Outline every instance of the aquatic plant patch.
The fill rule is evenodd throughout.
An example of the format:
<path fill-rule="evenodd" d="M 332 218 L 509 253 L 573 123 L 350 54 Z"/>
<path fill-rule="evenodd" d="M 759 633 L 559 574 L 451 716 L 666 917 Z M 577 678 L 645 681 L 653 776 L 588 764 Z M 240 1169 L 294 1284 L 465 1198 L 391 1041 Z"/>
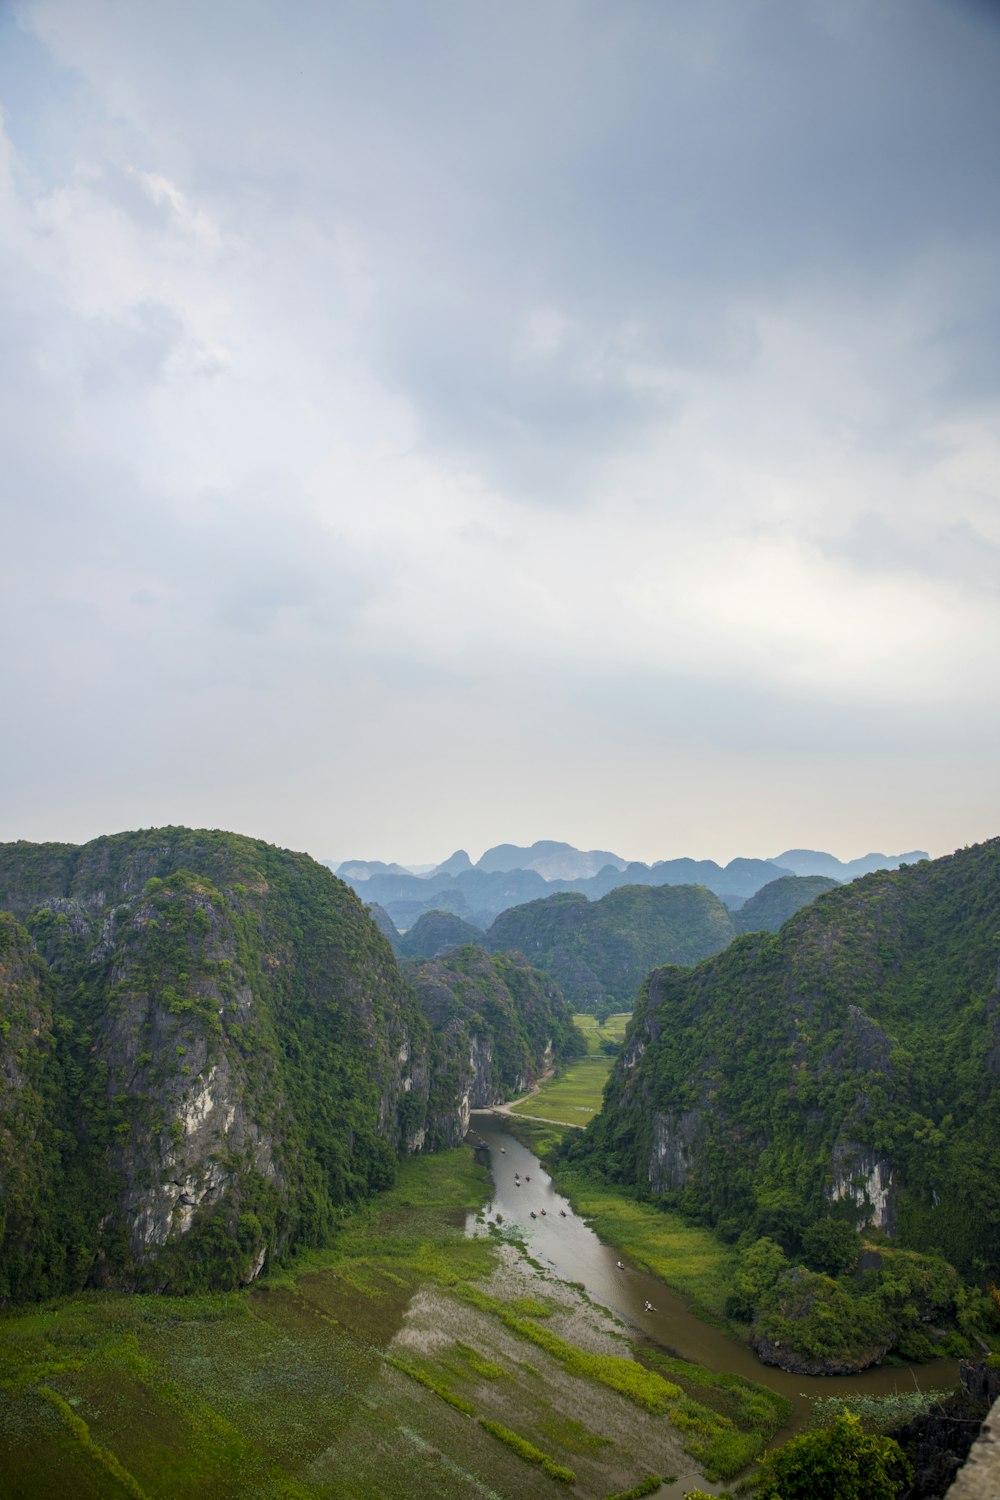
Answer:
<path fill-rule="evenodd" d="M 497 1317 L 508 1328 L 541 1348 L 572 1374 L 596 1382 L 616 1391 L 650 1412 L 663 1413 L 671 1400 L 681 1395 L 679 1387 L 634 1361 L 611 1355 L 595 1354 L 582 1350 L 545 1328 L 515 1312 L 513 1307 L 468 1284 L 455 1289 L 476 1307 Z"/>
<path fill-rule="evenodd" d="M 552 1478 L 567 1484 L 573 1484 L 577 1481 L 575 1473 L 567 1467 L 558 1464 L 548 1455 L 512 1431 L 493 1421 L 480 1417 L 479 1422 L 481 1427 L 509 1447 L 528 1463 L 538 1465 Z"/>

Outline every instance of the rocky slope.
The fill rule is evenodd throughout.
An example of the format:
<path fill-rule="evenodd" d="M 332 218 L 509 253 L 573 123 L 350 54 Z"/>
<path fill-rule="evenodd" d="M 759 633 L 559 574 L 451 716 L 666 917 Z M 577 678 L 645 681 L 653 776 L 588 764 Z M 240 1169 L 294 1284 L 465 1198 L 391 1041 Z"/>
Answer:
<path fill-rule="evenodd" d="M 0 845 L 0 911 L 0 973 L 0 1298 L 38 1295 L 92 1283 L 179 1290 L 251 1280 L 269 1255 L 327 1238 L 343 1205 L 391 1180 L 396 1155 L 460 1133 L 467 1105 L 443 1080 L 450 1054 L 437 1048 L 427 1016 L 386 941 L 351 890 L 309 858 L 231 834 L 171 828 L 100 838 L 87 845 Z"/>
<path fill-rule="evenodd" d="M 943 858 L 877 874 L 830 891 L 771 935 L 754 932 L 693 970 L 662 969 L 651 975 L 609 1084 L 604 1110 L 578 1147 L 580 1154 L 669 1203 L 678 1204 L 730 1233 L 771 1235 L 793 1249 L 809 1226 L 836 1216 L 873 1228 L 916 1250 L 942 1253 L 964 1272 L 1000 1274 L 1000 1005 L 997 936 L 1000 931 L 1000 839 Z"/>
<path fill-rule="evenodd" d="M 433 1030 L 435 1050 L 435 1087 L 443 1102 L 458 1095 L 466 1127 L 469 1109 L 487 1107 L 526 1091 L 556 1059 L 584 1055 L 586 1044 L 573 1024 L 571 1012 L 557 986 L 517 954 L 492 955 L 469 944 L 439 957 L 411 963 L 406 967 Z M 452 1144 L 455 1138 L 453 1128 L 437 1125 L 432 1132 L 432 1144 Z M 436 1115 L 446 1118 L 443 1108 Z"/>

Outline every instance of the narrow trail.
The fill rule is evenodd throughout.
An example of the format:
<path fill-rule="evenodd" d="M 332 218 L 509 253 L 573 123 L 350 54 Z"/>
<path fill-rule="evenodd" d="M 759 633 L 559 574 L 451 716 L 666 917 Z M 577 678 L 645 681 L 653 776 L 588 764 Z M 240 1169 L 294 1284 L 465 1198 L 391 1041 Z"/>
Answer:
<path fill-rule="evenodd" d="M 538 1094 L 541 1084 L 554 1076 L 555 1068 L 549 1068 L 543 1072 L 539 1078 L 526 1093 L 515 1099 L 499 1104 L 489 1105 L 489 1112 L 499 1116 L 510 1116 L 516 1119 L 532 1120 L 542 1123 L 547 1123 L 572 1129 L 583 1129 L 584 1125 L 555 1119 L 519 1110 L 515 1115 L 513 1109 Z"/>

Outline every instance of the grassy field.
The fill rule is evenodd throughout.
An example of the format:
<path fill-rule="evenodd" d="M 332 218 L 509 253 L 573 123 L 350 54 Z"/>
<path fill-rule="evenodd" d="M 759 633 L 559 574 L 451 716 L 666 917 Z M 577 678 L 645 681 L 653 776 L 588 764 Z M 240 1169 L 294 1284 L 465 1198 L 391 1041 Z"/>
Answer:
<path fill-rule="evenodd" d="M 576 1212 L 583 1216 L 601 1239 L 627 1253 L 634 1261 L 650 1270 L 675 1290 L 692 1299 L 692 1310 L 714 1322 L 724 1323 L 724 1307 L 736 1262 L 736 1252 L 706 1229 L 688 1223 L 678 1215 L 635 1200 L 622 1191 L 572 1169 L 556 1170 L 555 1179 L 558 1190 L 568 1196 Z"/>
<path fill-rule="evenodd" d="M 601 1048 L 605 1041 L 621 1044 L 630 1012 L 610 1016 L 606 1023 L 600 1025 L 593 1015 L 577 1014 L 573 1019 L 586 1038 L 588 1050 L 587 1056 L 571 1064 L 555 1078 L 544 1082 L 536 1093 L 512 1108 L 512 1113 L 528 1116 L 536 1116 L 562 1124 L 583 1126 L 600 1110 L 603 1092 L 614 1058 Z"/>
<path fill-rule="evenodd" d="M 623 1041 L 627 1024 L 632 1012 L 622 1012 L 611 1015 L 604 1023 L 598 1022 L 596 1016 L 583 1013 L 574 1014 L 574 1023 L 583 1033 L 587 1042 L 589 1055 L 600 1052 L 602 1041 L 612 1041 L 619 1044 Z"/>
<path fill-rule="evenodd" d="M 63 1494 L 90 1500 L 195 1500 L 208 1494 L 221 1500 L 380 1500 L 391 1493 L 449 1500 L 526 1500 L 573 1485 L 573 1494 L 589 1500 L 630 1489 L 649 1475 L 689 1470 L 693 1459 L 707 1472 L 730 1474 L 756 1452 L 781 1418 L 774 1401 L 752 1408 L 724 1382 L 692 1366 L 643 1370 L 617 1328 L 574 1289 L 542 1279 L 514 1246 L 493 1237 L 464 1238 L 465 1219 L 486 1200 L 486 1179 L 466 1148 L 405 1163 L 396 1188 L 351 1216 L 332 1249 L 306 1257 L 246 1292 L 192 1299 L 95 1293 L 0 1317 L 0 1497 L 39 1500 Z"/>

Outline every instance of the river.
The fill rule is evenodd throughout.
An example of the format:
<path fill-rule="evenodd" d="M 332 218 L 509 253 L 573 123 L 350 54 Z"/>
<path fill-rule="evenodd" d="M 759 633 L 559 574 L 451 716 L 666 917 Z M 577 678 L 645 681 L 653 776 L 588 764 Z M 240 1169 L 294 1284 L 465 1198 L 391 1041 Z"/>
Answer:
<path fill-rule="evenodd" d="M 493 1196 L 484 1210 L 487 1221 L 517 1227 L 532 1257 L 564 1281 L 582 1284 L 590 1298 L 608 1308 L 635 1332 L 669 1351 L 717 1372 L 734 1372 L 779 1392 L 794 1402 L 795 1416 L 778 1437 L 782 1441 L 809 1421 L 810 1397 L 833 1395 L 878 1395 L 913 1389 L 950 1389 L 958 1383 L 958 1362 L 942 1359 L 919 1365 L 874 1367 L 857 1375 L 813 1378 L 762 1364 L 749 1347 L 694 1316 L 683 1299 L 656 1277 L 630 1262 L 627 1256 L 605 1245 L 561 1196 L 536 1156 L 506 1128 L 501 1117 L 479 1110 L 473 1114 L 471 1136 L 493 1176 Z M 473 1234 L 478 1226 L 471 1215 L 466 1229 Z"/>

